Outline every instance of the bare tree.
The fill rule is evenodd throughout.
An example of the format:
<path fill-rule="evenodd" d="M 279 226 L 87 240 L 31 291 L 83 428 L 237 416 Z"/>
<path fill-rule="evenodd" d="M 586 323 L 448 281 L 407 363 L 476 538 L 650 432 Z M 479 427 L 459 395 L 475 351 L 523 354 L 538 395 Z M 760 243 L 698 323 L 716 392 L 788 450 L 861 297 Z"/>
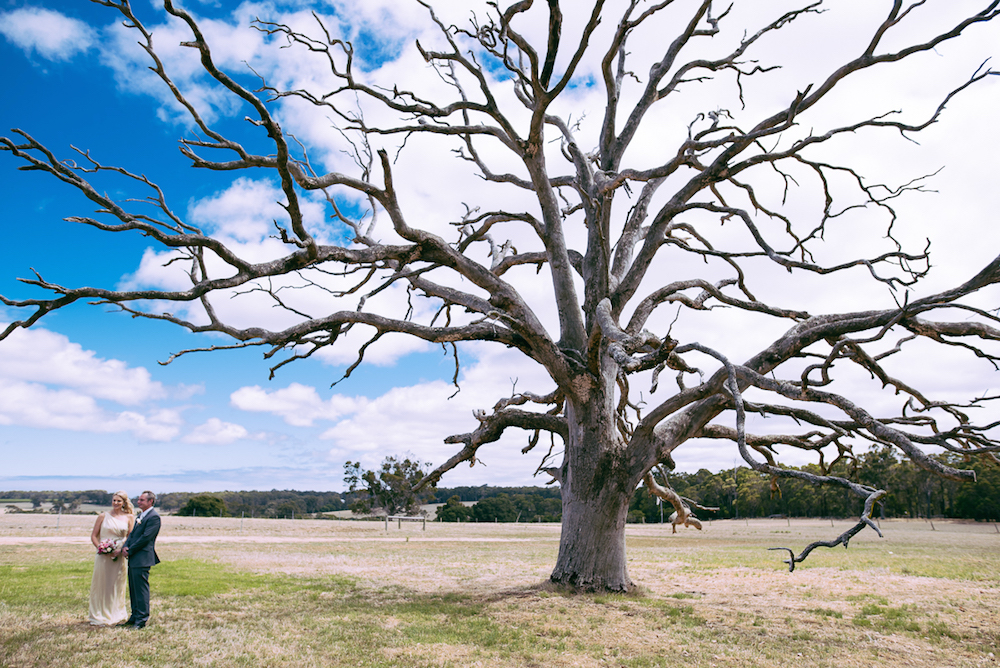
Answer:
<path fill-rule="evenodd" d="M 282 89 L 263 81 L 255 91 L 219 67 L 194 16 L 166 0 L 165 11 L 186 24 L 205 71 L 248 109 L 252 125 L 267 132 L 267 154 L 214 129 L 179 89 L 154 49 L 152 35 L 125 0 L 93 0 L 119 11 L 199 134 L 180 143 L 193 168 L 223 171 L 269 170 L 280 180 L 287 216 L 275 226 L 288 252 L 276 261 L 252 262 L 173 212 L 160 188 L 142 175 L 100 163 L 88 154 L 67 162 L 20 129 L 0 142 L 27 169 L 45 172 L 83 193 L 98 206 L 98 216 L 69 219 L 107 232 L 140 232 L 186 259 L 191 286 L 183 290 L 114 290 L 60 286 L 37 276 L 23 282 L 54 293 L 42 299 L 2 299 L 29 314 L 3 331 L 4 336 L 80 299 L 235 340 L 234 346 L 263 346 L 275 369 L 335 344 L 354 327 L 373 331 L 347 375 L 361 363 L 368 345 L 388 333 L 408 334 L 458 352 L 459 342 L 486 341 L 516 349 L 543 368 L 555 387 L 516 393 L 477 413 L 475 429 L 446 438 L 458 451 L 423 480 L 430 484 L 514 427 L 529 432 L 528 452 L 550 433 L 548 450 L 538 465 L 562 485 L 562 535 L 552 581 L 589 589 L 628 590 L 624 529 L 630 496 L 643 479 L 684 518 L 690 511 L 676 493 L 655 483 L 649 472 L 694 438 L 732 443 L 748 466 L 771 477 L 774 491 L 787 476 L 845 488 L 859 497 L 863 527 L 882 491 L 838 477 L 784 469 L 774 455 L 779 447 L 813 451 L 824 468 L 853 454 L 854 443 L 893 445 L 919 466 L 951 479 L 971 479 L 975 474 L 943 465 L 927 454 L 935 449 L 996 458 L 995 422 L 975 423 L 968 415 L 996 397 L 974 396 L 965 405 L 935 398 L 889 371 L 885 360 L 923 342 L 958 348 L 996 367 L 997 316 L 967 298 L 1000 281 L 1000 257 L 955 288 L 921 297 L 914 286 L 930 269 L 928 248 L 909 249 L 898 235 L 894 199 L 925 187 L 921 178 L 894 185 L 869 182 L 853 165 L 826 160 L 824 149 L 859 133 L 895 133 L 908 139 L 938 121 L 948 101 L 996 72 L 981 68 L 940 95 L 940 107 L 913 121 L 892 112 L 832 123 L 816 110 L 849 79 L 937 48 L 997 16 L 997 0 L 947 25 L 935 14 L 936 33 L 901 45 L 896 35 L 935 3 L 891 1 L 883 19 L 864 29 L 862 46 L 800 90 L 770 90 L 771 106 L 744 103 L 751 84 L 766 87 L 776 64 L 754 60 L 766 42 L 822 19 L 822 1 L 767 16 L 771 3 L 753 13 L 753 26 L 729 26 L 733 9 L 707 0 L 597 0 L 585 9 L 580 31 L 564 35 L 566 2 L 523 0 L 453 26 L 422 0 L 428 22 L 438 29 L 436 44 L 414 45 L 442 85 L 427 91 L 376 85 L 356 63 L 355 46 L 331 33 L 317 14 L 313 33 L 258 19 L 252 28 L 327 65 L 324 90 Z M 481 205 L 434 182 L 453 205 L 438 216 L 451 224 L 451 239 L 407 215 L 398 184 L 416 176 L 393 171 L 400 154 L 440 146 L 512 202 L 531 197 L 527 207 Z M 779 267 L 792 285 L 800 276 L 866 273 L 868 283 L 898 296 L 893 308 L 817 314 L 754 296 L 775 276 L 767 267 Z M 302 144 L 278 125 L 275 109 L 294 102 L 314 105 L 327 115 L 357 164 L 353 174 L 316 170 Z M 671 319 L 696 318 L 708 330 L 732 325 L 726 313 L 771 336 L 741 362 L 687 332 L 674 339 Z M 298 320 L 280 331 L 225 323 L 215 307 L 238 290 L 267 295 Z M 885 237 L 851 243 L 852 259 L 825 262 L 823 236 L 847 215 L 863 215 Z M 854 398 L 854 386 L 834 373 L 859 368 L 901 400 L 898 414 L 880 415 Z M 302 197 L 320 190 L 350 238 L 345 244 L 324 243 L 306 223 Z M 432 315 L 377 312 L 370 298 L 397 284 L 435 304 Z M 711 97 L 683 120 L 681 136 L 655 131 L 685 94 L 724 90 L 737 103 L 727 110 Z M 150 191 L 143 210 L 134 200 L 115 200 L 90 185 L 91 174 L 113 172 Z M 566 101 L 581 85 L 603 91 L 596 132 L 587 135 Z M 516 282 L 536 272 L 556 310 L 554 322 Z M 746 434 L 746 412 L 786 421 L 782 433 Z M 151 307 L 150 303 L 199 302 L 204 322 Z M 308 311 L 296 301 L 306 291 L 326 296 L 324 312 Z M 580 82 L 581 63 L 599 60 L 599 78 Z M 669 368 L 677 385 L 663 398 L 658 376 Z M 791 205 L 798 193 L 810 194 L 818 205 L 808 211 Z M 351 197 L 369 202 L 363 215 L 343 205 Z M 630 51 L 641 38 L 659 46 L 650 61 L 648 48 Z M 750 341 L 749 332 L 732 332 L 734 350 Z M 919 351 L 916 364 L 931 364 L 932 356 Z"/>

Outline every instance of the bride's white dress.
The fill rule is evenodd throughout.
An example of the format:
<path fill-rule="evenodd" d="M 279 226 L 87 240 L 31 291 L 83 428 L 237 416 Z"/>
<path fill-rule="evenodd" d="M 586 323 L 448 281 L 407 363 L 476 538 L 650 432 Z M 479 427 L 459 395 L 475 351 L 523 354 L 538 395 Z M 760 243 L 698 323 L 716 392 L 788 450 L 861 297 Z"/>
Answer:
<path fill-rule="evenodd" d="M 90 593 L 89 614 L 89 623 L 93 625 L 114 625 L 127 620 L 126 600 L 127 566 L 125 557 L 120 555 L 117 560 L 113 561 L 111 555 L 96 554 Z M 128 515 L 124 514 L 114 518 L 110 513 L 105 513 L 99 536 L 99 543 L 108 540 L 123 541 L 128 533 Z"/>

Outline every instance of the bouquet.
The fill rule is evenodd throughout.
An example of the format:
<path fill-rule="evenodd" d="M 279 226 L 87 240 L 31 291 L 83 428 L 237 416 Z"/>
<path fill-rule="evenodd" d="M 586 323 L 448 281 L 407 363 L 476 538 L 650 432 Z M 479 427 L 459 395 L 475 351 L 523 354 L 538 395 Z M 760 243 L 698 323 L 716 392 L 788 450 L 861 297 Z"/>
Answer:
<path fill-rule="evenodd" d="M 98 554 L 107 555 L 113 553 L 117 549 L 118 545 L 116 541 L 110 539 L 100 542 L 97 549 Z M 113 557 L 112 560 L 116 561 L 118 557 Z"/>

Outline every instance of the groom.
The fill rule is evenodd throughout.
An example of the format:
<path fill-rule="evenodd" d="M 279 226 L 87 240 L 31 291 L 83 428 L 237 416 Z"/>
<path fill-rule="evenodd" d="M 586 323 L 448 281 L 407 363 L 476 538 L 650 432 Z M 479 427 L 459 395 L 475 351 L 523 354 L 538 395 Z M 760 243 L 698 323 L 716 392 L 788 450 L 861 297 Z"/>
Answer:
<path fill-rule="evenodd" d="M 154 507 L 156 495 L 149 491 L 144 491 L 137 500 L 137 506 L 142 511 L 137 517 L 134 528 L 127 538 L 123 552 L 128 559 L 128 584 L 131 606 L 131 614 L 127 621 L 119 625 L 138 629 L 145 627 L 149 617 L 149 572 L 151 567 L 160 561 L 155 551 L 155 541 L 162 521 Z"/>

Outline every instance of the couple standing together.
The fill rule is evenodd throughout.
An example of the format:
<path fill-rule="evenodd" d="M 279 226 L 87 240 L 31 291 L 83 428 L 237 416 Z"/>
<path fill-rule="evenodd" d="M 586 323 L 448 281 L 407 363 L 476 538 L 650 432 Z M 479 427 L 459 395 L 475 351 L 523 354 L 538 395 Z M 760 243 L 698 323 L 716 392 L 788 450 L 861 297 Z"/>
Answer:
<path fill-rule="evenodd" d="M 160 561 L 155 551 L 155 541 L 162 521 L 154 508 L 156 497 L 151 491 L 144 491 L 136 501 L 140 512 L 137 517 L 130 501 L 124 490 L 113 494 L 111 511 L 100 515 L 96 521 L 90 538 L 97 550 L 90 593 L 89 624 L 99 626 L 120 626 L 142 629 L 149 619 L 149 570 Z M 125 599 L 126 581 L 131 605 L 131 615 L 126 614 Z"/>

